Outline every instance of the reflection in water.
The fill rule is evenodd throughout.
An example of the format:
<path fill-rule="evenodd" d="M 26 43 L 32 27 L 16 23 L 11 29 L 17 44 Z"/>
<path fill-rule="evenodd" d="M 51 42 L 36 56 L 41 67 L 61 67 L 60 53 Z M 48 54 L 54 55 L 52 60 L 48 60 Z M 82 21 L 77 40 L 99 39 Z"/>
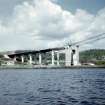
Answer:
<path fill-rule="evenodd" d="M 72 69 L 74 70 L 69 70 L 65 69 L 67 70 L 17 70 L 19 71 L 11 70 L 1 70 L 0 73 L 0 105 L 105 105 L 105 71 L 104 69 L 98 70 L 99 69 L 93 70 L 88 70 L 90 69 L 83 70 L 78 69 L 80 70 Z"/>

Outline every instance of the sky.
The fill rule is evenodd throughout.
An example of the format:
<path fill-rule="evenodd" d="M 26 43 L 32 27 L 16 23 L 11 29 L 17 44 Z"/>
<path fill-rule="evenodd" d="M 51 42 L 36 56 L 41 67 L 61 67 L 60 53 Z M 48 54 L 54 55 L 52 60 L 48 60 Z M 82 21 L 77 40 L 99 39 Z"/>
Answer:
<path fill-rule="evenodd" d="M 74 43 L 74 42 L 86 39 L 86 38 L 94 36 L 98 34 L 103 33 L 105 32 L 105 0 L 0 0 L 0 51 L 22 50 L 29 50 L 36 49 L 34 50 L 62 46 L 66 46 L 68 42 Z M 82 49 L 90 49 L 94 48 L 94 49 L 98 48 L 105 49 L 105 39 L 98 41 L 95 43 L 90 43 L 79 47 Z"/>

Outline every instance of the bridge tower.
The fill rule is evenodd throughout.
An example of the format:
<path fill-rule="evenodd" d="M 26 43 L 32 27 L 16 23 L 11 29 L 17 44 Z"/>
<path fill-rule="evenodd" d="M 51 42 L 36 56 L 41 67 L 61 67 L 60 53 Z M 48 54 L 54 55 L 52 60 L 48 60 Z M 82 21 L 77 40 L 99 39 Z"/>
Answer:
<path fill-rule="evenodd" d="M 71 55 L 72 51 L 71 47 L 68 46 L 65 50 L 65 66 L 71 66 Z"/>
<path fill-rule="evenodd" d="M 68 46 L 65 50 L 65 66 L 70 66 L 74 65 L 75 66 L 79 65 L 79 46 L 74 47 L 72 48 Z"/>

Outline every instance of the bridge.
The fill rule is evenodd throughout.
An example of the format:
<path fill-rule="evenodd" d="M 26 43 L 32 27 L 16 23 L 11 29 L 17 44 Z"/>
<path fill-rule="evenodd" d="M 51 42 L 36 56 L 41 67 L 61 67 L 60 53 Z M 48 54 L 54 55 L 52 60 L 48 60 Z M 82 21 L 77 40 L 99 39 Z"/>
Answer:
<path fill-rule="evenodd" d="M 17 62 L 21 64 L 36 65 L 42 66 L 43 65 L 57 66 L 61 66 L 61 65 L 69 67 L 67 66 L 76 66 L 80 65 L 79 60 L 79 45 L 86 44 L 92 42 L 96 42 L 96 40 L 99 40 L 105 38 L 105 33 L 103 33 L 101 34 L 95 35 L 94 37 L 90 37 L 84 40 L 79 41 L 74 43 L 70 43 L 72 44 L 68 43 L 68 44 L 65 48 L 64 46 L 62 47 L 58 47 L 45 49 L 39 50 L 27 50 L 21 51 L 7 52 L 5 57 L 9 58 L 15 63 Z M 62 58 L 64 59 L 59 59 Z"/>
<path fill-rule="evenodd" d="M 72 50 L 71 47 L 65 47 L 67 48 L 62 47 L 56 48 L 54 48 L 39 50 L 34 51 L 36 50 L 27 51 L 29 50 L 25 51 L 22 51 L 8 52 L 8 54 L 7 54 L 9 58 L 10 58 L 15 62 L 21 62 L 22 64 L 26 63 L 31 65 L 35 64 L 33 65 L 45 65 L 56 66 L 60 66 L 60 62 L 64 63 L 64 65 L 69 66 L 74 65 L 78 65 L 79 63 L 79 50 L 78 52 L 79 47 L 78 46 L 74 47 Z M 61 62 L 60 58 L 60 55 L 64 54 L 62 55 L 64 55 L 64 58 Z"/>

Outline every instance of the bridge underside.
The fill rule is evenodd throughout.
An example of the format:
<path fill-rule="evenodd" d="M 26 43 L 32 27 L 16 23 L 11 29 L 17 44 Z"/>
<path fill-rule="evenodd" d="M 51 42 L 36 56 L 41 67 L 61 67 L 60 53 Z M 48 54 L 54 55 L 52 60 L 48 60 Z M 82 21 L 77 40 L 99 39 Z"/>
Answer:
<path fill-rule="evenodd" d="M 31 65 L 39 65 L 54 66 L 70 66 L 75 65 L 75 66 L 79 64 L 79 53 L 77 45 L 75 48 L 74 46 L 73 50 L 71 47 L 65 48 L 64 47 L 58 48 L 47 49 L 43 50 L 35 51 L 17 51 L 13 53 L 8 54 L 8 55 L 13 62 L 14 60 L 14 64 L 22 64 L 26 65 L 24 64 L 28 65 L 26 64 Z"/>

